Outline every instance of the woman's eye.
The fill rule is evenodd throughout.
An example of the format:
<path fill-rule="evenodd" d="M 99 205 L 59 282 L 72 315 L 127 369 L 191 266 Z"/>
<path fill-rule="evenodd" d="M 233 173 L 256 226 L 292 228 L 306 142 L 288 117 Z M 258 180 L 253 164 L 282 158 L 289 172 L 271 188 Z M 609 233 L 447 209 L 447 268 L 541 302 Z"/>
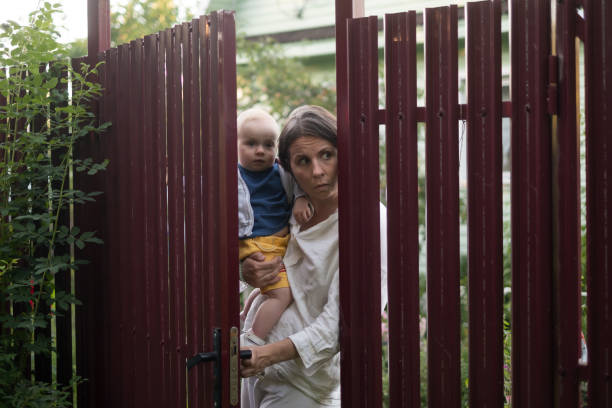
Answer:
<path fill-rule="evenodd" d="M 330 159 L 332 156 L 331 152 L 326 152 L 328 151 L 322 153 L 323 160 L 324 159 Z"/>

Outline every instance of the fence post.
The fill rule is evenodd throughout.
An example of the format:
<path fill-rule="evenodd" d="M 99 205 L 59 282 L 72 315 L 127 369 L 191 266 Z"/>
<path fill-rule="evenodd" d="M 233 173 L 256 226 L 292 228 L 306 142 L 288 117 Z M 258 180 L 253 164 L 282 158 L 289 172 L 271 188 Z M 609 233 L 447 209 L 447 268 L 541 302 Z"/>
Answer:
<path fill-rule="evenodd" d="M 105 51 L 110 48 L 110 0 L 87 0 L 88 34 L 88 56 L 92 58 L 96 57 L 101 52 Z"/>

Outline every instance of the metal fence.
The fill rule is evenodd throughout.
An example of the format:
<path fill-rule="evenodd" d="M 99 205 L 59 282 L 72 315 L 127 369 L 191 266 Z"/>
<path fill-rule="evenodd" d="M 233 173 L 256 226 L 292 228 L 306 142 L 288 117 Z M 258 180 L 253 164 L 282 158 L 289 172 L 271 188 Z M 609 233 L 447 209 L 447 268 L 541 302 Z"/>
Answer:
<path fill-rule="evenodd" d="M 502 219 L 501 118 L 511 118 L 512 169 L 511 174 L 512 232 L 512 407 L 579 407 L 580 382 L 586 382 L 589 407 L 612 406 L 610 376 L 612 326 L 608 312 L 612 304 L 610 277 L 610 149 L 612 110 L 612 44 L 609 40 L 612 9 L 602 0 L 556 2 L 556 25 L 551 33 L 551 2 L 510 0 L 511 99 L 502 101 L 500 1 L 469 3 L 465 6 L 466 37 L 467 104 L 458 104 L 457 6 L 424 10 L 425 106 L 417 106 L 416 13 L 385 15 L 386 107 L 379 110 L 378 77 L 377 17 L 348 19 L 348 44 L 337 51 L 347 54 L 347 96 L 338 103 L 346 107 L 346 117 L 339 117 L 340 197 L 342 404 L 349 407 L 372 407 L 381 405 L 382 384 L 380 378 L 380 318 L 374 306 L 379 288 L 378 224 L 364 220 L 378 220 L 379 124 L 386 125 L 388 228 L 390 407 L 420 407 L 419 366 L 417 122 L 425 122 L 427 209 L 427 398 L 430 407 L 458 407 L 461 403 L 460 348 L 458 120 L 467 122 L 469 350 L 469 406 L 502 406 L 504 402 L 503 352 Z M 581 322 L 580 207 L 576 69 L 576 36 L 584 41 L 586 94 L 587 252 L 587 339 L 589 358 L 587 366 L 579 366 Z"/>

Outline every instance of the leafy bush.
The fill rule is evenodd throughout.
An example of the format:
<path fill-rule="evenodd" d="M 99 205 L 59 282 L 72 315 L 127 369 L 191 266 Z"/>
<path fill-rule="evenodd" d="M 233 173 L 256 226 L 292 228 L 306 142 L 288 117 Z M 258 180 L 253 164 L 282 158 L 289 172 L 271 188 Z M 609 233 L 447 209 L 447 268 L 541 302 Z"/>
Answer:
<path fill-rule="evenodd" d="M 98 193 L 78 190 L 71 186 L 72 173 L 85 172 L 91 175 L 105 168 L 106 163 L 95 163 L 90 159 L 73 157 L 73 152 L 78 140 L 90 134 L 102 131 L 106 126 L 97 126 L 94 114 L 90 112 L 91 103 L 101 90 L 99 85 L 89 79 L 97 70 L 84 64 L 75 71 L 66 57 L 65 47 L 57 41 L 58 36 L 52 17 L 60 11 L 57 5 L 45 4 L 29 15 L 29 24 L 23 26 L 11 21 L 4 25 L 0 40 L 0 109 L 0 406 L 23 407 L 62 407 L 70 405 L 71 391 L 55 384 L 35 380 L 39 373 L 51 371 L 51 367 L 34 367 L 35 356 L 51 356 L 55 350 L 50 328 L 56 317 L 78 302 L 72 294 L 55 287 L 55 276 L 76 270 L 86 261 L 74 259 L 74 245 L 81 249 L 88 243 L 100 243 L 94 232 L 82 231 L 70 221 L 70 206 L 91 202 Z"/>

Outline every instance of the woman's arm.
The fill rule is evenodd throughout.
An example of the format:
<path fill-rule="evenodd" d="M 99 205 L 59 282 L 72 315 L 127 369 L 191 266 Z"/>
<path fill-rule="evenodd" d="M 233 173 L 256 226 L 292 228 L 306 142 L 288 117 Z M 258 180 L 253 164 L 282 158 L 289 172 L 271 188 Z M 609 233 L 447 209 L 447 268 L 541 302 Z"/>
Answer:
<path fill-rule="evenodd" d="M 253 287 L 260 288 L 268 286 L 279 281 L 278 274 L 280 270 L 281 259 L 278 257 L 269 261 L 265 261 L 264 255 L 258 252 L 246 258 L 242 264 L 242 276 L 243 280 Z"/>
<path fill-rule="evenodd" d="M 245 360 L 241 360 L 241 377 L 249 377 L 263 372 L 265 368 L 274 364 L 296 358 L 298 355 L 297 351 L 293 343 L 290 339 L 284 339 L 277 342 L 257 347 L 251 347 L 252 355 L 251 359 Z"/>

